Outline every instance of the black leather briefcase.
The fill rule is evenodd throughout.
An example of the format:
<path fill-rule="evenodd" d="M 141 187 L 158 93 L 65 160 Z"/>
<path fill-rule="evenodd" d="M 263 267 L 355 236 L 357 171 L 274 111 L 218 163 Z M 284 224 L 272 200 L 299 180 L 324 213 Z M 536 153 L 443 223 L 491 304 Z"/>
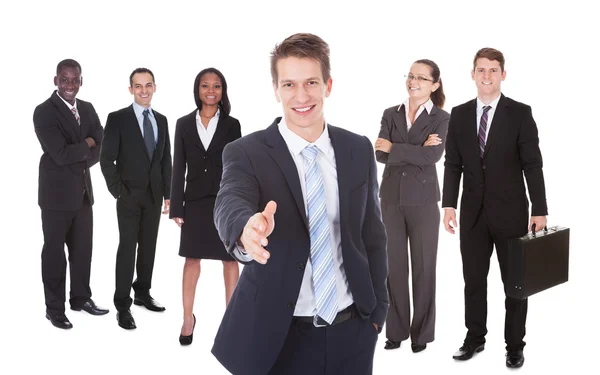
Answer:
<path fill-rule="evenodd" d="M 518 238 L 509 239 L 506 292 L 508 296 L 519 299 L 525 298 L 568 281 L 569 261 L 569 244 L 570 228 L 555 226 L 536 233 L 534 226 L 531 233 Z"/>

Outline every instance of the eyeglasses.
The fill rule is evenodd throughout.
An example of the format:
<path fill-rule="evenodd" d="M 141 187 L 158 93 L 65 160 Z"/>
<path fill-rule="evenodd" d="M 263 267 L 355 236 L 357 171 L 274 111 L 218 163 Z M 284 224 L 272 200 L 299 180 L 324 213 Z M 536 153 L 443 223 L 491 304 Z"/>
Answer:
<path fill-rule="evenodd" d="M 404 76 L 406 78 L 407 82 L 409 81 L 416 80 L 419 82 L 425 82 L 423 81 L 433 82 L 433 80 L 425 77 L 423 76 L 415 76 L 411 74 L 408 74 Z"/>

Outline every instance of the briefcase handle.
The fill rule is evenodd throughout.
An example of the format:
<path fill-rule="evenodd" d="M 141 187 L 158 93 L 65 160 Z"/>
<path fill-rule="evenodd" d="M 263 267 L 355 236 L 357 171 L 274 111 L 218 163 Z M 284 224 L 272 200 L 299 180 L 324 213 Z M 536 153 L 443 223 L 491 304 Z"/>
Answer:
<path fill-rule="evenodd" d="M 535 237 L 536 237 L 536 224 L 534 224 L 536 223 L 532 224 L 532 236 Z M 545 226 L 544 229 L 544 233 L 547 234 L 548 232 L 547 226 Z"/>

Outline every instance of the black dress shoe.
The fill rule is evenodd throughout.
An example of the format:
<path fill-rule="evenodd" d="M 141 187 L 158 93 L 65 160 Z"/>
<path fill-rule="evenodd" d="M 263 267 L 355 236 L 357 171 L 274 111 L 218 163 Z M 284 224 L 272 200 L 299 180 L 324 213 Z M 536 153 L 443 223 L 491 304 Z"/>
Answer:
<path fill-rule="evenodd" d="M 458 360 L 468 360 L 472 358 L 475 353 L 478 353 L 484 350 L 486 344 L 482 344 L 478 346 L 476 346 L 464 344 L 453 356 L 453 359 Z"/>
<path fill-rule="evenodd" d="M 104 315 L 108 313 L 110 311 L 107 309 L 105 309 L 96 305 L 92 299 L 89 299 L 88 301 L 84 303 L 81 307 L 71 307 L 71 310 L 77 311 L 81 311 L 82 310 L 92 315 Z"/>
<path fill-rule="evenodd" d="M 131 314 L 130 309 L 126 311 L 118 312 L 117 315 L 118 325 L 123 328 L 127 330 L 129 330 L 136 329 L 136 325 L 132 315 Z"/>
<path fill-rule="evenodd" d="M 193 340 L 193 332 L 195 328 L 196 323 L 196 319 L 194 314 L 193 313 L 194 320 L 194 324 L 192 332 L 189 336 L 184 336 L 180 334 L 179 339 L 180 344 L 183 346 L 191 345 Z"/>
<path fill-rule="evenodd" d="M 389 339 L 385 342 L 385 346 L 384 349 L 389 350 L 400 348 L 401 344 L 401 341 L 397 341 L 389 340 Z"/>
<path fill-rule="evenodd" d="M 134 304 L 138 306 L 143 306 L 147 308 L 148 310 L 156 312 L 161 312 L 167 310 L 157 302 L 150 296 L 149 295 L 147 296 L 139 297 L 135 297 L 134 300 Z"/>
<path fill-rule="evenodd" d="M 411 343 L 411 348 L 413 353 L 417 353 L 422 351 L 426 349 L 427 345 L 428 344 L 419 344 Z"/>
<path fill-rule="evenodd" d="M 509 368 L 518 368 L 522 367 L 524 363 L 524 359 L 523 350 L 509 350 L 506 354 L 506 366 Z"/>
<path fill-rule="evenodd" d="M 72 324 L 64 314 L 57 315 L 53 316 L 50 316 L 47 312 L 46 317 L 46 318 L 51 321 L 52 325 L 53 325 L 58 328 L 63 329 L 70 329 L 74 326 Z"/>

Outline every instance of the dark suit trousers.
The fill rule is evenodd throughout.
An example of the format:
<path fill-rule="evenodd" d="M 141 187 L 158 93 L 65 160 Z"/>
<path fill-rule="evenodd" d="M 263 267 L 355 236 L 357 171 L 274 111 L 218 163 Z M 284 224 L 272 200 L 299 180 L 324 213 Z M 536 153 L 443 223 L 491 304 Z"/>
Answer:
<path fill-rule="evenodd" d="M 93 217 L 92 208 L 86 194 L 81 208 L 77 210 L 56 210 L 42 209 L 42 223 L 44 238 L 44 243 L 42 251 L 42 275 L 47 313 L 51 315 L 63 314 L 65 310 L 65 294 L 66 272 L 67 264 L 63 245 L 67 244 L 70 275 L 70 307 L 78 308 L 91 298 L 90 279 L 90 273 L 92 253 Z"/>
<path fill-rule="evenodd" d="M 438 204 L 431 204 L 415 206 L 401 206 L 382 203 L 382 215 L 388 237 L 387 249 L 389 270 L 388 281 L 388 291 L 390 298 L 390 305 L 386 322 L 386 335 L 388 339 L 399 342 L 406 340 L 410 336 L 413 343 L 421 345 L 434 341 L 436 312 L 435 303 L 436 281 L 436 268 L 440 215 Z M 409 289 L 409 242 L 410 244 L 410 268 L 412 276 L 412 289 L 414 313 L 411 323 L 411 309 Z"/>
<path fill-rule="evenodd" d="M 473 228 L 462 228 L 460 233 L 461 251 L 463 266 L 463 274 L 465 282 L 465 323 L 468 330 L 464 344 L 478 345 L 485 342 L 487 313 L 487 278 L 489 270 L 491 254 L 495 245 L 503 283 L 506 291 L 507 260 L 508 252 L 508 238 L 502 235 L 500 231 L 492 226 L 487 219 L 484 209 L 482 207 Z M 505 302 L 506 313 L 505 318 L 505 334 L 506 348 L 516 350 L 524 348 L 525 325 L 527 312 L 527 299 L 522 300 L 506 297 Z M 524 234 L 528 228 L 524 228 Z"/>
<path fill-rule="evenodd" d="M 337 375 L 341 374 L 348 375 L 372 375 L 373 359 L 375 347 L 378 336 L 378 332 L 370 321 L 356 317 L 333 326 L 317 328 L 311 323 L 293 321 L 290 327 L 283 347 L 274 366 L 270 371 L 268 375 Z"/>
<path fill-rule="evenodd" d="M 119 244 L 116 262 L 116 286 L 114 298 L 115 307 L 120 311 L 125 311 L 130 308 L 132 301 L 130 294 L 132 286 L 136 296 L 144 296 L 149 295 L 153 270 L 157 237 L 160 219 L 162 202 L 156 205 L 149 187 L 145 192 L 125 194 L 117 199 L 117 213 L 119 229 Z M 135 270 L 138 278 L 132 283 Z M 137 263 L 136 260 L 136 247 L 137 249 Z"/>

